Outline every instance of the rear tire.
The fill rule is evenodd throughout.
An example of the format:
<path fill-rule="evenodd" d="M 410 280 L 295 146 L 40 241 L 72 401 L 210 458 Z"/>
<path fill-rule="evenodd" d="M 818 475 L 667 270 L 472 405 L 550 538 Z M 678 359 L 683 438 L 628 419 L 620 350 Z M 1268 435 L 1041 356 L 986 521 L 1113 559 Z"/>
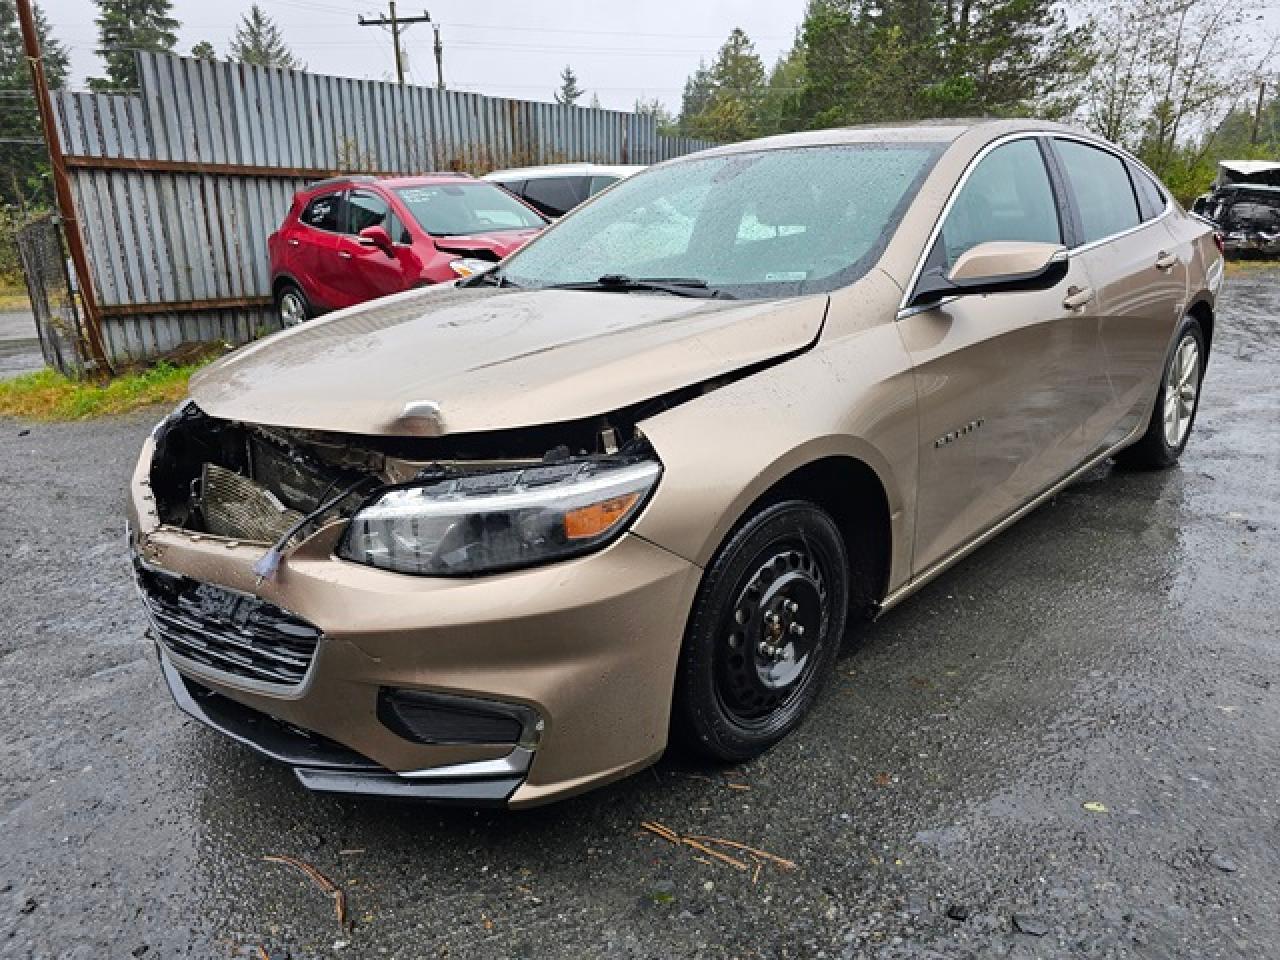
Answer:
<path fill-rule="evenodd" d="M 277 292 L 275 301 L 278 321 L 284 329 L 301 324 L 311 318 L 312 314 L 309 304 L 305 295 L 298 286 L 290 282 L 281 285 Z"/>
<path fill-rule="evenodd" d="M 700 755 L 722 761 L 743 761 L 759 755 L 800 725 L 831 672 L 843 637 L 849 603 L 849 564 L 841 533 L 830 516 L 811 501 L 791 500 L 769 505 L 747 520 L 721 549 L 705 574 L 694 604 L 678 666 L 672 724 L 673 738 Z"/>
<path fill-rule="evenodd" d="M 1174 347 L 1165 364 L 1155 405 L 1146 431 L 1139 441 L 1116 456 L 1116 461 L 1120 466 L 1133 469 L 1164 469 L 1177 462 L 1189 439 L 1199 405 L 1206 352 L 1205 336 L 1198 319 L 1189 316 L 1184 318 L 1178 330 Z"/>

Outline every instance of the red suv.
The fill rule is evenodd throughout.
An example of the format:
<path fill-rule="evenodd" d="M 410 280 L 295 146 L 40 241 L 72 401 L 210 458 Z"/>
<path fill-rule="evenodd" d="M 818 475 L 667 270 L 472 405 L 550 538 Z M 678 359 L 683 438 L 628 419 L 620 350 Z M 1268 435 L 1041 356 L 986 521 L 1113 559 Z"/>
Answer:
<path fill-rule="evenodd" d="M 296 194 L 282 226 L 268 238 L 274 301 L 283 326 L 292 326 L 318 314 L 418 286 L 458 279 L 482 270 L 523 246 L 549 223 L 539 212 L 495 185 L 463 174 L 433 174 L 422 176 L 379 179 L 359 175 L 319 181 Z"/>

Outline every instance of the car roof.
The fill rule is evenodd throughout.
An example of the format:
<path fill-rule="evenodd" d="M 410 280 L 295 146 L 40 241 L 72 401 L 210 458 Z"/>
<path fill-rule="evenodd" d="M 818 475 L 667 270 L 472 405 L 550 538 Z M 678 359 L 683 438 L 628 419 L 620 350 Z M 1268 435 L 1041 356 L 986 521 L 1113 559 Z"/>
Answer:
<path fill-rule="evenodd" d="M 375 185 L 391 188 L 428 185 L 442 183 L 455 183 L 460 180 L 476 180 L 470 174 L 450 171 L 444 171 L 415 175 L 403 175 L 380 177 L 364 174 L 356 174 L 342 175 L 310 182 L 299 192 L 307 193 L 332 187 L 370 185 Z"/>
<path fill-rule="evenodd" d="M 1058 123 L 1031 119 L 947 118 L 900 123 L 867 124 L 783 134 L 715 147 L 690 156 L 710 156 L 758 150 L 867 143 L 950 143 L 973 131 L 992 139 L 1017 132 L 1059 132 L 1097 139 L 1089 133 Z"/>
<path fill-rule="evenodd" d="M 623 179 L 645 169 L 645 165 L 610 165 L 587 163 L 564 163 L 499 170 L 486 174 L 480 179 L 494 180 L 537 179 L 568 176 L 615 176 Z"/>

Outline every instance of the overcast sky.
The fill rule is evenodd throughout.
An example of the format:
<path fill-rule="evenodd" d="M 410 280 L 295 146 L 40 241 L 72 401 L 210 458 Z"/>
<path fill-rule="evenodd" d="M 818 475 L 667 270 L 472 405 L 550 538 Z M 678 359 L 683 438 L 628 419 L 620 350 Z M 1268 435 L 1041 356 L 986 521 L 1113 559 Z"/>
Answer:
<path fill-rule="evenodd" d="M 733 26 L 745 29 L 768 66 L 789 47 L 806 0 L 645 0 L 633 3 L 597 0 L 433 0 L 425 8 L 441 26 L 446 84 L 456 89 L 524 99 L 549 100 L 565 64 L 571 64 L 587 94 L 580 103 L 587 105 L 593 92 L 607 108 L 630 109 L 637 97 L 658 97 L 676 110 L 685 79 L 702 58 L 711 60 Z M 381 28 L 356 26 L 357 15 L 386 12 L 386 4 L 324 0 L 258 0 L 277 22 L 293 52 L 315 72 L 394 80 L 394 63 L 390 36 Z M 82 87 L 87 76 L 101 74 L 93 0 L 39 0 L 60 39 L 72 50 L 73 84 Z M 181 23 L 179 50 L 185 54 L 195 42 L 208 39 L 223 57 L 249 0 L 175 0 L 172 13 Z M 412 26 L 402 39 L 413 81 L 433 84 L 436 77 L 430 25 Z M 425 7 L 415 0 L 398 0 L 399 15 L 420 15 Z"/>

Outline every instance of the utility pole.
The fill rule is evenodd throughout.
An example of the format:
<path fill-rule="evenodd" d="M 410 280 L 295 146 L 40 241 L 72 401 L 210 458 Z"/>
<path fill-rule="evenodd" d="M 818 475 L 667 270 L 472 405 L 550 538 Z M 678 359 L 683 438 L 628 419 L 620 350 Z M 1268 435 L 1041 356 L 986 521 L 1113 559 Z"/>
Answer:
<path fill-rule="evenodd" d="M 443 48 L 440 36 L 440 28 L 439 24 L 433 24 L 434 36 L 434 52 L 436 64 L 437 76 L 437 90 L 444 90 L 443 69 Z"/>
<path fill-rule="evenodd" d="M 398 83 L 402 85 L 405 83 L 403 56 L 400 40 L 402 30 L 413 24 L 432 22 L 426 10 L 419 16 L 397 17 L 395 0 L 388 0 L 389 14 L 381 14 L 376 18 L 368 18 L 362 15 L 358 16 L 358 24 L 362 26 L 376 26 L 390 29 L 393 41 L 395 63 Z M 439 64 L 438 29 L 437 27 L 437 64 Z"/>
<path fill-rule="evenodd" d="M 87 257 L 77 219 L 44 67 L 38 34 L 30 0 L 15 0 L 25 54 L 32 77 L 33 87 L 50 161 L 52 178 L 67 245 L 79 286 L 85 322 L 85 332 L 91 357 L 101 374 L 111 373 L 101 334 L 99 311 Z"/>
<path fill-rule="evenodd" d="M 1263 80 L 1260 84 L 1257 102 L 1253 119 L 1250 141 L 1250 145 L 1256 145 L 1258 142 L 1260 123 L 1267 83 Z"/>

